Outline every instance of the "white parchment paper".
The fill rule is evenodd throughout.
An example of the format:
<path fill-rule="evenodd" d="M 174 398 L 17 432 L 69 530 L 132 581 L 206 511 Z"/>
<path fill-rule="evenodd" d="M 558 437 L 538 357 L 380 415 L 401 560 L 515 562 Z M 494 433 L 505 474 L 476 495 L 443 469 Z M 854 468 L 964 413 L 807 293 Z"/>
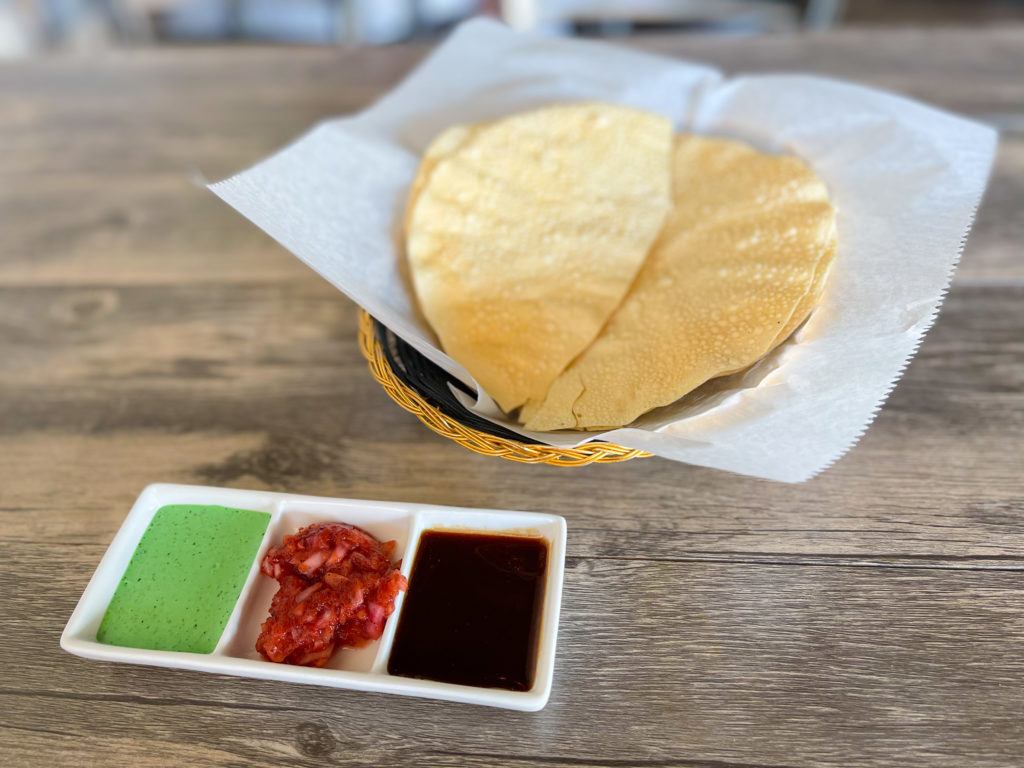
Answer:
<path fill-rule="evenodd" d="M 426 356 L 480 392 L 467 406 L 509 428 L 562 447 L 600 438 L 679 461 L 788 482 L 804 481 L 840 458 L 864 432 L 934 320 L 988 178 L 998 139 L 993 129 L 900 97 L 842 82 L 801 75 L 749 76 L 726 80 L 714 69 L 597 43 L 520 35 L 492 21 L 463 23 L 429 59 L 380 102 L 356 116 L 327 121 L 251 169 L 210 187 L 214 192 Z M 439 349 L 435 337 L 417 314 L 403 276 L 399 220 L 421 151 L 448 125 L 502 116 L 545 103 L 599 99 L 651 110 L 671 118 L 678 129 L 740 138 L 767 150 L 799 154 L 826 182 L 838 210 L 839 250 L 820 306 L 793 338 L 748 372 L 709 384 L 679 402 L 643 416 L 630 427 L 604 432 L 528 433 L 503 416 L 462 367 Z"/>

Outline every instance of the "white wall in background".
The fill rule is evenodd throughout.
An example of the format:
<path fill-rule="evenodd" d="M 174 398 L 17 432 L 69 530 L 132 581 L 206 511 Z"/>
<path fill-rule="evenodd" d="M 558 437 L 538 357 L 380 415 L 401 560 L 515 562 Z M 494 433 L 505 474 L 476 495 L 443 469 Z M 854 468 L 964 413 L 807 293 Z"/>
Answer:
<path fill-rule="evenodd" d="M 461 19 L 473 12 L 479 5 L 478 0 L 238 0 L 236 16 L 232 19 L 229 0 L 192 0 L 183 3 L 167 15 L 165 26 L 169 36 L 205 40 L 219 39 L 231 33 L 241 39 L 269 40 L 286 42 L 331 43 L 348 40 L 356 42 L 383 44 L 407 38 L 415 29 L 417 4 L 420 22 L 429 25 L 443 24 Z M 353 31 L 347 28 L 350 18 L 354 23 Z M 351 2 L 351 13 L 344 7 Z"/>
<path fill-rule="evenodd" d="M 269 39 L 288 42 L 330 43 L 337 39 L 338 15 L 335 4 L 317 0 L 289 0 L 285 2 L 278 0 L 242 0 L 240 7 L 241 38 Z"/>
<path fill-rule="evenodd" d="M 356 40 L 369 43 L 386 43 L 398 41 L 408 36 L 414 29 L 415 19 L 413 11 L 413 3 L 408 0 L 357 0 L 355 13 L 357 26 Z"/>
<path fill-rule="evenodd" d="M 35 47 L 37 35 L 30 25 L 29 21 L 14 3 L 0 3 L 0 58 L 12 58 L 24 56 L 30 53 Z"/>

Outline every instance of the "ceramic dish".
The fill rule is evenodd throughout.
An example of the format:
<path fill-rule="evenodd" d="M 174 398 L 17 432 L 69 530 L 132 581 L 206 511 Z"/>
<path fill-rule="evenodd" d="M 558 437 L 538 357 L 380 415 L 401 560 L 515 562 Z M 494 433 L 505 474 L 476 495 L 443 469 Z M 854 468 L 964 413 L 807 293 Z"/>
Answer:
<path fill-rule="evenodd" d="M 563 518 L 552 515 L 498 510 L 443 507 L 408 503 L 325 498 L 279 493 L 164 484 L 149 485 L 138 498 L 91 579 L 61 637 L 61 648 L 73 654 L 91 659 L 176 668 L 263 679 L 423 697 L 528 711 L 543 709 L 551 690 L 564 567 L 566 525 Z M 307 524 L 325 521 L 347 523 L 360 527 L 381 540 L 396 540 L 395 559 L 402 558 L 402 574 L 409 578 L 421 532 L 430 529 L 455 529 L 465 531 L 523 533 L 544 538 L 549 548 L 532 689 L 521 691 L 474 687 L 391 675 L 386 668 L 404 597 L 400 595 L 380 639 L 362 648 L 337 651 L 323 669 L 267 662 L 255 651 L 255 642 L 278 584 L 260 573 L 258 565 L 268 547 Z M 232 612 L 212 653 L 196 653 L 124 647 L 97 642 L 97 633 L 110 601 L 143 535 L 156 512 L 167 505 L 214 505 L 270 513 L 269 524 Z"/>

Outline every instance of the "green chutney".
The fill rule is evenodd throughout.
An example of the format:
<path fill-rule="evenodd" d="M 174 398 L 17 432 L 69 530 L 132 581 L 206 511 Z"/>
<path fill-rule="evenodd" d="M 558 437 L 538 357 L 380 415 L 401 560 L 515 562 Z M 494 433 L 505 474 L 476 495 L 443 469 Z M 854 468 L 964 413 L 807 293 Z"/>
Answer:
<path fill-rule="evenodd" d="M 97 634 L 99 642 L 118 646 L 162 650 L 208 653 L 215 648 L 240 594 L 270 520 L 268 513 L 210 505 L 167 505 L 156 512 L 135 551 L 106 611 Z"/>

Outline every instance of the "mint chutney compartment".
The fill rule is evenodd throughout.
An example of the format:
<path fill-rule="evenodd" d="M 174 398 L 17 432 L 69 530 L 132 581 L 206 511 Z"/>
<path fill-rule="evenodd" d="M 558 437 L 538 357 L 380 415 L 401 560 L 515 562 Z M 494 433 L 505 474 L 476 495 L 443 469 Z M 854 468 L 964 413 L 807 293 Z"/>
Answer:
<path fill-rule="evenodd" d="M 313 523 L 334 522 L 357 526 L 381 541 L 395 540 L 394 559 L 402 559 L 402 573 L 407 575 L 410 564 L 404 560 L 412 533 L 413 515 L 401 506 L 387 507 L 374 502 L 363 502 L 286 500 L 280 503 L 269 527 L 249 581 L 239 598 L 236 615 L 222 639 L 217 652 L 229 657 L 271 664 L 255 650 L 262 623 L 267 619 L 271 602 L 279 587 L 278 582 L 259 571 L 259 564 L 269 547 L 281 544 L 284 538 Z M 395 604 L 395 610 L 387 620 L 384 637 L 359 648 L 344 648 L 336 650 L 322 669 L 355 672 L 371 672 L 389 628 L 397 620 L 403 595 L 399 595 Z"/>
<path fill-rule="evenodd" d="M 249 576 L 253 559 L 259 550 L 271 517 L 268 512 L 205 504 L 164 504 L 154 511 L 131 554 L 97 629 L 96 642 L 124 647 L 210 654 L 217 646 Z"/>

